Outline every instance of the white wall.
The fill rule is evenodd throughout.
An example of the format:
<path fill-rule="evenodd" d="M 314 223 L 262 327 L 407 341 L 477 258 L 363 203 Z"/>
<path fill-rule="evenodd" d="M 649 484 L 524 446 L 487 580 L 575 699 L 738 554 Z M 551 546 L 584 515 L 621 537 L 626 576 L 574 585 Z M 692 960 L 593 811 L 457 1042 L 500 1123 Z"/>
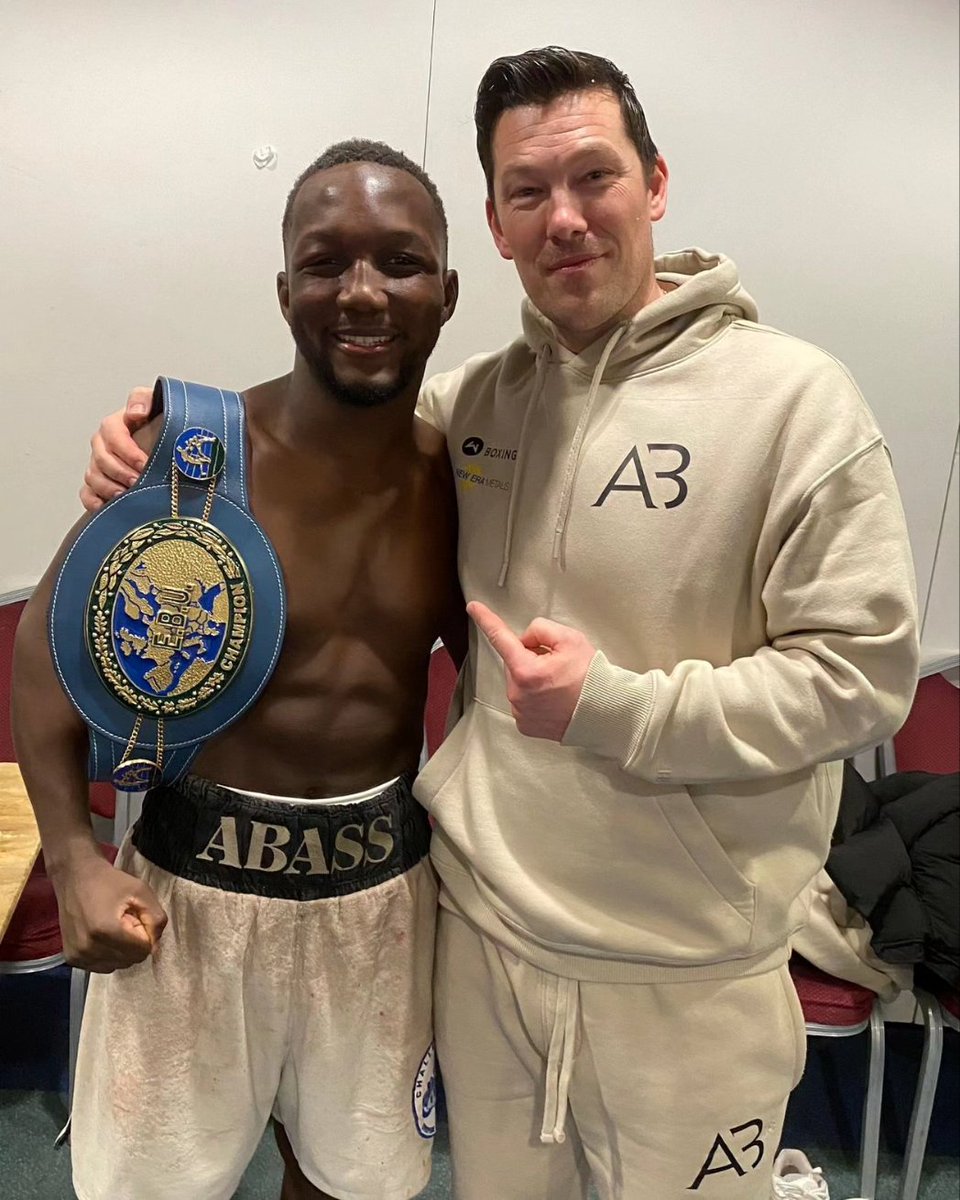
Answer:
<path fill-rule="evenodd" d="M 780 0 L 681 0 L 669 6 L 633 0 L 483 0 L 372 0 L 203 3 L 36 0 L 0 8 L 0 279 L 0 392 L 4 433 L 0 446 L 4 522 L 0 594 L 33 584 L 73 515 L 86 442 L 102 412 L 120 403 L 129 386 L 163 372 L 240 387 L 287 369 L 291 348 L 273 296 L 280 249 L 278 226 L 286 191 L 301 168 L 330 141 L 355 134 L 381 138 L 426 161 L 450 213 L 452 261 L 461 271 L 461 303 L 433 358 L 437 370 L 514 337 L 520 292 L 511 267 L 496 256 L 483 221 L 483 179 L 474 154 L 471 109 L 476 82 L 492 57 L 554 41 L 608 55 L 630 72 L 672 173 L 670 211 L 656 232 L 661 250 L 696 243 L 734 257 L 764 319 L 823 345 L 849 364 L 888 435 L 907 512 L 929 635 L 957 639 L 955 603 L 937 548 L 957 433 L 957 25 L 954 0 Z M 251 153 L 267 142 L 280 151 L 276 171 L 256 171 Z"/>
<path fill-rule="evenodd" d="M 299 172 L 331 142 L 357 134 L 381 138 L 419 160 L 423 151 L 434 0 L 353 0 L 348 4 L 293 0 L 268 5 L 257 0 L 139 0 L 34 0 L 0 5 L 0 395 L 4 435 L 0 440 L 3 517 L 0 593 L 33 585 L 79 510 L 76 496 L 92 432 L 102 414 L 118 406 L 133 383 L 151 383 L 159 372 L 239 388 L 288 370 L 293 345 L 276 304 L 275 275 L 282 266 L 280 222 L 287 192 Z M 251 155 L 266 143 L 280 153 L 276 170 L 256 170 Z"/>

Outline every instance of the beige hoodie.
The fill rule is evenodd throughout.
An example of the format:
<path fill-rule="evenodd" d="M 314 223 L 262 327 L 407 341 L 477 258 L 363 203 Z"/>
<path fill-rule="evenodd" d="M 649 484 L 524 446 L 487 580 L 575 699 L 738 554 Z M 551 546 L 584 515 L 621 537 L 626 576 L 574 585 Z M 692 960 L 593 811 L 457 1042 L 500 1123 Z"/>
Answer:
<path fill-rule="evenodd" d="M 518 633 L 538 615 L 582 630 L 598 649 L 562 744 L 522 736 L 511 717 L 500 660 L 475 629 L 461 686 L 462 717 L 418 779 L 417 794 L 438 821 L 432 853 L 444 885 L 444 901 L 520 956 L 560 975 L 587 980 L 717 978 L 769 969 L 786 958 L 788 938 L 805 919 L 805 890 L 826 859 L 839 798 L 842 759 L 896 731 L 908 711 L 917 671 L 915 590 L 904 520 L 887 452 L 874 419 L 843 366 L 814 346 L 756 323 L 756 310 L 729 259 L 694 249 L 657 260 L 658 279 L 679 285 L 579 355 L 561 350 L 552 325 L 526 302 L 521 340 L 427 382 L 420 414 L 445 433 L 459 488 L 461 576 L 465 597 L 484 601 Z"/>

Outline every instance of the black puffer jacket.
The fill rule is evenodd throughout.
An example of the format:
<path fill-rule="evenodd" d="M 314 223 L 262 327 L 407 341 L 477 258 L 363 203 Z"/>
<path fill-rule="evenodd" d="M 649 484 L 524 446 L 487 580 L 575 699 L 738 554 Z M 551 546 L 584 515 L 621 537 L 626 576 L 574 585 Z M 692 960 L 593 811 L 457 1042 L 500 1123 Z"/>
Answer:
<path fill-rule="evenodd" d="M 872 948 L 880 959 L 891 963 L 920 965 L 953 990 L 960 986 L 960 774 L 939 775 L 922 772 L 896 773 L 867 784 L 849 762 L 845 766 L 841 804 L 826 869 L 850 905 L 867 919 L 872 929 Z"/>

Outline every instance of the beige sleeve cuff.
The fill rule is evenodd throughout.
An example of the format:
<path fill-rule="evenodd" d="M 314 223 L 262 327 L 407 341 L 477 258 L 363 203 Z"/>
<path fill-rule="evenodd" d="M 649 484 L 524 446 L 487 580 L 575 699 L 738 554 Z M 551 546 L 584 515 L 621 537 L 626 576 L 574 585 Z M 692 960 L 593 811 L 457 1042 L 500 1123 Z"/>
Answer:
<path fill-rule="evenodd" d="M 562 741 L 566 745 L 576 746 L 618 761 L 625 767 L 634 757 L 646 731 L 653 709 L 655 690 L 653 674 L 640 675 L 612 665 L 601 651 L 597 651 L 586 675 L 578 702 Z"/>

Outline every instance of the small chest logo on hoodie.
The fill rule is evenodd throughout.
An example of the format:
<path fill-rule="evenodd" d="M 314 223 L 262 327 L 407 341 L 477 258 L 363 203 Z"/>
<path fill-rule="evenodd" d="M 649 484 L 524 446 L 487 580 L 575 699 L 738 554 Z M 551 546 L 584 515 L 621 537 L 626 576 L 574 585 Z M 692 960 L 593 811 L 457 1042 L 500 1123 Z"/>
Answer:
<path fill-rule="evenodd" d="M 601 507 L 613 492 L 641 492 L 645 507 L 671 509 L 682 504 L 687 497 L 689 488 L 683 474 L 691 463 L 691 452 L 683 445 L 675 443 L 648 443 L 646 447 L 646 471 L 641 456 L 641 452 L 637 445 L 632 446 L 592 506 Z M 670 480 L 670 494 L 665 494 L 667 489 L 662 487 L 656 489 L 662 504 L 657 505 L 647 477 L 649 473 L 657 480 Z"/>
<path fill-rule="evenodd" d="M 467 465 L 455 467 L 455 474 L 464 490 L 468 491 L 477 486 L 503 492 L 510 492 L 512 485 L 511 481 L 487 474 L 483 463 L 474 461 Z M 486 460 L 515 461 L 517 457 L 517 449 L 489 446 L 479 436 L 471 436 L 464 440 L 461 446 L 461 451 L 467 458 L 475 460 L 481 458 Z"/>
<path fill-rule="evenodd" d="M 517 449 L 489 446 L 479 437 L 473 436 L 467 438 L 462 444 L 461 449 L 464 454 L 470 457 L 482 456 L 486 458 L 515 461 L 517 457 Z"/>

